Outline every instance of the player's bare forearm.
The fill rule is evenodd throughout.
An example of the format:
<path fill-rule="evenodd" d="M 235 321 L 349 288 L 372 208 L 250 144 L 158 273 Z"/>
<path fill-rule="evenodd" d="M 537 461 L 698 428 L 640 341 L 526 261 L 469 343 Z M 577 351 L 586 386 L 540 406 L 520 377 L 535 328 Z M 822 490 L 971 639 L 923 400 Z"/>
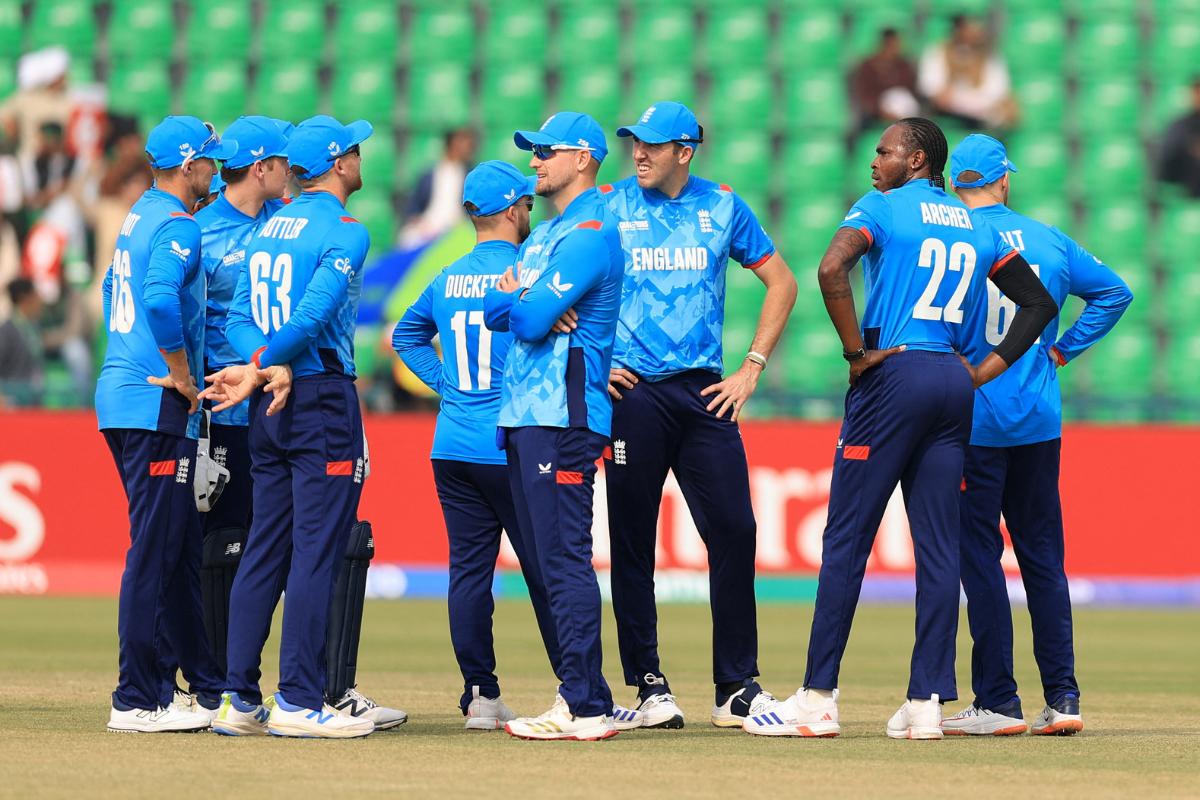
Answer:
<path fill-rule="evenodd" d="M 776 253 L 754 272 L 767 288 L 757 328 L 749 349 L 769 358 L 777 345 L 797 298 L 798 290 L 796 278 L 780 254 Z"/>
<path fill-rule="evenodd" d="M 861 232 L 848 228 L 839 228 L 821 260 L 818 270 L 818 280 L 828 314 L 836 329 L 846 352 L 855 352 L 864 346 L 856 312 L 849 276 L 849 272 L 858 261 L 869 250 L 869 241 Z"/>
<path fill-rule="evenodd" d="M 181 349 L 171 352 L 162 352 L 163 357 L 167 365 L 172 377 L 181 378 L 185 378 L 190 376 L 190 368 L 188 363 L 185 349 Z"/>

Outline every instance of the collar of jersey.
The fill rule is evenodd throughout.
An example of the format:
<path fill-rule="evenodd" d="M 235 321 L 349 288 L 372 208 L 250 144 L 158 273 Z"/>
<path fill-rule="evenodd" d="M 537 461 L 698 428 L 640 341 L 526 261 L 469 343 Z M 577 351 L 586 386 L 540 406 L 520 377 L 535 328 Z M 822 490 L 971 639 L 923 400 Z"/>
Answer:
<path fill-rule="evenodd" d="M 307 190 L 301 192 L 292 202 L 329 202 L 341 209 L 345 208 L 341 201 L 331 192 L 323 190 Z"/>
<path fill-rule="evenodd" d="M 682 201 L 690 194 L 694 187 L 697 179 L 696 176 L 690 174 L 687 180 L 677 196 L 673 197 L 668 196 L 660 190 L 656 188 L 641 190 L 646 199 L 657 204 L 664 204 L 674 202 Z"/>
<path fill-rule="evenodd" d="M 227 199 L 225 191 L 223 189 L 217 198 L 211 205 L 215 212 L 228 219 L 239 222 L 254 222 L 256 218 L 253 218 L 247 215 L 235 206 Z"/>
<path fill-rule="evenodd" d="M 582 216 L 588 212 L 589 207 L 595 203 L 598 196 L 598 190 L 594 187 L 586 190 L 576 197 L 568 206 L 553 222 L 556 225 L 562 222 L 567 222 Z"/>
<path fill-rule="evenodd" d="M 495 252 L 516 254 L 518 247 L 510 242 L 503 240 L 489 240 L 475 245 L 471 253 L 484 254 Z"/>
<path fill-rule="evenodd" d="M 189 211 L 179 198 L 170 193 L 160 189 L 156 186 L 152 186 L 146 193 L 146 195 L 162 199 L 173 205 L 180 210 L 187 212 Z"/>

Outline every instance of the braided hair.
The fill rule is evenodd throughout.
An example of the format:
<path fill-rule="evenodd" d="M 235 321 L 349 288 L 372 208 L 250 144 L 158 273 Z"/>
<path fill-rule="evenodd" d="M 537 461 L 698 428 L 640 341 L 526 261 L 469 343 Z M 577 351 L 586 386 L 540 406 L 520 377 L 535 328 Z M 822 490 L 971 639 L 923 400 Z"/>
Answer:
<path fill-rule="evenodd" d="M 905 134 L 904 143 L 910 153 L 919 150 L 924 152 L 930 172 L 929 181 L 934 185 L 945 189 L 945 180 L 943 174 L 948 156 L 948 145 L 945 135 L 938 125 L 929 119 L 918 117 L 911 117 L 900 120 L 895 124 L 903 126 Z"/>

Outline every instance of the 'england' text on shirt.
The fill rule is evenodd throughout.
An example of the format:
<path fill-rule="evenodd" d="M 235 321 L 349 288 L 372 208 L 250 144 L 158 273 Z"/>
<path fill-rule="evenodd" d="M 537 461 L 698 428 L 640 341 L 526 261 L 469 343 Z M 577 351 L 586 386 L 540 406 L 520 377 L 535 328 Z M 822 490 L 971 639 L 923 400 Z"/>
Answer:
<path fill-rule="evenodd" d="M 706 270 L 709 262 L 709 250 L 705 247 L 681 247 L 675 248 L 655 247 L 653 248 L 632 248 L 630 252 L 631 256 L 631 267 L 633 271 L 664 270 Z"/>

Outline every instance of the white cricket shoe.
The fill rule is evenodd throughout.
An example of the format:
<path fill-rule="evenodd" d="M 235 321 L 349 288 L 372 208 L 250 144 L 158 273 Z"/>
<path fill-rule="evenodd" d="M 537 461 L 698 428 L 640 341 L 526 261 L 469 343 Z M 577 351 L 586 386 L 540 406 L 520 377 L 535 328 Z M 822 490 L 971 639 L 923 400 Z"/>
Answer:
<path fill-rule="evenodd" d="M 408 720 L 407 713 L 401 710 L 380 706 L 375 701 L 359 692 L 356 687 L 351 687 L 341 698 L 331 705 L 339 714 L 372 721 L 376 731 L 386 730 L 400 726 Z"/>
<path fill-rule="evenodd" d="M 176 686 L 174 692 L 171 706 L 179 711 L 192 712 L 205 714 L 209 717 L 210 722 L 215 719 L 219 710 L 219 706 L 215 709 L 208 709 L 201 705 L 196 695 L 191 693 L 186 692 Z"/>
<path fill-rule="evenodd" d="M 268 735 L 267 721 L 275 703 L 274 695 L 266 697 L 262 706 L 244 701 L 234 692 L 223 692 L 222 700 L 212 724 L 213 731 L 219 735 L 239 736 Z"/>
<path fill-rule="evenodd" d="M 950 717 L 942 719 L 942 728 L 944 735 L 981 735 L 1004 736 L 1024 734 L 1029 728 L 1021 716 L 1019 701 L 1014 701 L 996 709 L 985 709 L 973 704 Z"/>
<path fill-rule="evenodd" d="M 115 707 L 111 708 L 107 729 L 112 732 L 160 733 L 165 732 L 193 732 L 207 729 L 211 725 L 210 717 L 206 714 L 181 710 L 172 705 L 151 710 L 139 709 L 119 710 Z"/>
<path fill-rule="evenodd" d="M 760 714 L 778 702 L 774 696 L 762 689 L 757 682 L 752 681 L 736 692 L 728 696 L 723 704 L 713 706 L 711 717 L 712 725 L 719 727 L 741 727 L 746 717 Z"/>
<path fill-rule="evenodd" d="M 784 736 L 814 738 L 831 738 L 840 735 L 840 726 L 836 695 L 825 697 L 815 690 L 799 689 L 794 695 L 744 719 L 742 727 L 747 733 L 766 736 Z"/>
<path fill-rule="evenodd" d="M 683 712 L 677 704 L 675 696 L 669 693 L 652 694 L 642 700 L 637 709 L 643 716 L 642 726 L 647 728 L 666 729 L 683 729 L 685 722 Z"/>
<path fill-rule="evenodd" d="M 613 726 L 619 731 L 630 730 L 644 726 L 645 715 L 640 710 L 627 708 L 614 703 L 612 713 Z"/>
<path fill-rule="evenodd" d="M 1032 726 L 1032 735 L 1059 735 L 1068 736 L 1081 732 L 1084 728 L 1084 723 L 1080 713 L 1078 696 L 1067 695 L 1051 705 L 1047 705 L 1038 716 Z"/>
<path fill-rule="evenodd" d="M 307 738 L 354 738 L 367 736 L 375 731 L 374 722 L 369 719 L 339 712 L 327 703 L 320 709 L 310 709 L 288 703 L 280 693 L 275 693 L 275 706 L 270 711 L 267 724 L 268 732 L 275 736 Z"/>
<path fill-rule="evenodd" d="M 596 741 L 616 736 L 618 732 L 611 717 L 607 715 L 587 717 L 577 717 L 571 713 L 567 704 L 561 695 L 557 695 L 554 704 L 548 711 L 537 717 L 525 717 L 512 720 L 505 725 L 505 731 L 515 738 L 534 740 L 557 740 Z"/>
<path fill-rule="evenodd" d="M 492 699 L 481 695 L 478 686 L 472 686 L 472 699 L 466 711 L 467 720 L 464 727 L 469 730 L 498 730 L 503 729 L 506 723 L 518 717 L 499 697 Z"/>
<path fill-rule="evenodd" d="M 886 729 L 887 737 L 895 739 L 930 740 L 943 738 L 942 721 L 942 713 L 938 694 L 933 694 L 929 700 L 907 700 L 887 723 Z"/>

